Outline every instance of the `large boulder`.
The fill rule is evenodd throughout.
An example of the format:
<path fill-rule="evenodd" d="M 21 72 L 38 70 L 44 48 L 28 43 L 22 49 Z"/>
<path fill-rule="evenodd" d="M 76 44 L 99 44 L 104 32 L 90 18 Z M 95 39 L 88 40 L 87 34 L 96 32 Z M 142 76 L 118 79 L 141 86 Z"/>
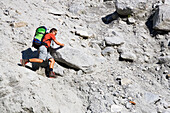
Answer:
<path fill-rule="evenodd" d="M 95 61 L 93 57 L 88 54 L 87 54 L 80 50 L 75 48 L 69 47 L 65 47 L 61 49 L 55 50 L 54 48 L 51 53 L 55 60 L 58 62 L 63 64 L 67 67 L 72 68 L 76 70 L 83 70 L 85 72 L 90 72 L 92 71 L 92 67 L 95 66 Z"/>
<path fill-rule="evenodd" d="M 0 66 L 1 70 L 0 75 L 0 86 L 1 84 L 0 93 L 0 113 L 74 113 L 82 113 L 83 111 L 83 103 L 80 98 L 76 95 L 76 93 L 72 87 L 62 84 L 60 79 L 50 79 L 46 77 L 43 77 L 30 70 L 23 68 L 25 67 L 20 67 L 16 68 L 16 66 L 11 63 L 4 62 L 0 62 Z M 8 67 L 5 66 L 8 65 Z M 10 70 L 7 69 L 9 68 Z"/>
<path fill-rule="evenodd" d="M 116 2 L 116 9 L 118 14 L 123 15 L 128 15 L 132 13 L 133 12 L 133 8 L 131 4 L 130 6 L 131 0 L 116 0 L 115 4 Z"/>
<path fill-rule="evenodd" d="M 170 5 L 168 5 L 164 4 L 164 5 L 159 6 L 159 8 L 157 9 L 155 14 L 153 18 L 153 28 L 157 30 L 168 31 L 170 31 Z"/>
<path fill-rule="evenodd" d="M 133 13 L 135 14 L 139 14 L 140 16 L 144 16 L 152 10 L 152 5 L 157 3 L 157 0 L 153 1 L 154 0 L 116 0 L 115 4 L 117 13 L 121 15 L 125 16 L 129 15 Z"/>

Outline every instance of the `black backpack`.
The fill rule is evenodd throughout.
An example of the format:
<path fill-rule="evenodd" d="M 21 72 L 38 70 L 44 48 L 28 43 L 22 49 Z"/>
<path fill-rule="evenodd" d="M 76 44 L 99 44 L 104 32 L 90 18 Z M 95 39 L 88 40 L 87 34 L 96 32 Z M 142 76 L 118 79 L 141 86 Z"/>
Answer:
<path fill-rule="evenodd" d="M 44 37 L 47 33 L 47 28 L 45 26 L 41 26 L 37 28 L 34 36 L 33 43 L 33 47 L 37 49 L 39 49 L 40 46 L 44 44 L 43 43 L 42 41 Z"/>

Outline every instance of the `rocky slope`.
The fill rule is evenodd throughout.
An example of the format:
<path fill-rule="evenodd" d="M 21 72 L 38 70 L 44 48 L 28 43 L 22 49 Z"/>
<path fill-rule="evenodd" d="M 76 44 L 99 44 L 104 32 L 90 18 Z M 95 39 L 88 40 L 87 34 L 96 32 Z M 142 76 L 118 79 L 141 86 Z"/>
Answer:
<path fill-rule="evenodd" d="M 170 2 L 167 0 L 83 0 L 31 0 L 0 0 L 0 32 L 1 36 L 0 45 L 1 48 L 0 53 L 0 112 L 3 113 L 90 113 L 170 113 L 170 49 Z M 57 49 L 58 45 L 52 44 L 51 53 L 56 61 L 54 71 L 59 75 L 57 79 L 52 79 L 45 77 L 48 63 L 45 63 L 39 67 L 35 64 L 28 63 L 26 67 L 21 67 L 19 62 L 20 58 L 28 58 L 37 57 L 37 52 L 32 46 L 32 41 L 36 28 L 44 24 L 49 29 L 54 27 L 58 29 L 57 39 L 65 44 L 65 47 Z"/>

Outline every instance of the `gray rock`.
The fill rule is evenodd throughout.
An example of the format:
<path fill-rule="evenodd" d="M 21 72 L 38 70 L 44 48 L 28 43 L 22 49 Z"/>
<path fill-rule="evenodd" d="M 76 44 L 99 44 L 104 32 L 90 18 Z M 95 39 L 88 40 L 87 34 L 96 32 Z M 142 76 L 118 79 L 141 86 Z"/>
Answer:
<path fill-rule="evenodd" d="M 121 80 L 121 84 L 124 85 L 128 85 L 132 83 L 132 80 L 131 80 L 127 78 L 124 78 Z"/>
<path fill-rule="evenodd" d="M 148 20 L 151 11 L 152 11 L 153 4 L 157 3 L 159 1 L 153 0 L 115 0 L 115 4 L 117 13 L 120 15 L 126 16 L 128 15 L 132 15 L 132 14 L 140 20 L 142 20 L 146 21 L 147 18 Z"/>
<path fill-rule="evenodd" d="M 157 113 L 163 113 L 164 109 L 162 106 L 158 105 L 157 108 Z"/>
<path fill-rule="evenodd" d="M 121 106 L 117 105 L 111 105 L 111 112 L 115 113 L 120 112 L 121 112 L 123 108 Z"/>
<path fill-rule="evenodd" d="M 19 67 L 12 71 L 5 75 L 6 74 L 4 74 L 0 76 L 4 79 L 2 81 L 1 79 L 0 100 L 0 111 L 1 113 L 12 112 L 40 112 L 44 113 L 51 112 L 56 113 L 60 111 L 60 113 L 69 113 L 76 112 L 78 113 L 83 112 L 80 108 L 82 107 L 82 103 L 79 99 L 74 91 L 75 90 L 71 90 L 71 87 L 64 87 L 55 80 L 51 80 L 45 77 L 39 76 L 34 72 L 30 70 L 26 69 L 22 67 Z M 13 65 L 9 65 L 8 68 L 13 69 Z M 63 106 L 61 105 L 65 105 L 70 107 L 70 108 Z M 66 102 L 64 98 L 68 98 L 66 100 Z M 21 76 L 20 72 L 21 73 L 23 74 Z M 0 68 L 3 69 L 4 71 L 4 68 Z"/>
<path fill-rule="evenodd" d="M 49 9 L 48 13 L 51 14 L 58 16 L 65 15 L 65 12 L 57 10 L 58 9 Z"/>
<path fill-rule="evenodd" d="M 153 103 L 159 100 L 161 98 L 159 96 L 154 94 L 150 92 L 146 92 L 144 96 L 145 97 L 145 101 L 148 103 Z"/>
<path fill-rule="evenodd" d="M 85 113 L 92 113 L 91 110 L 89 110 Z"/>
<path fill-rule="evenodd" d="M 144 12 L 145 10 L 149 10 L 150 8 L 146 6 L 151 6 L 155 1 L 150 0 L 149 2 L 146 0 L 134 0 L 136 1 L 132 0 L 116 0 L 115 4 L 116 6 L 116 12 L 117 10 L 118 14 L 123 15 L 129 15 L 133 13 L 141 13 L 142 11 Z"/>
<path fill-rule="evenodd" d="M 75 32 L 75 34 L 80 36 L 84 38 L 89 38 L 93 37 L 93 34 L 88 33 L 87 31 L 83 30 L 76 29 Z"/>
<path fill-rule="evenodd" d="M 128 24 L 135 24 L 136 20 L 132 17 L 129 17 L 128 20 Z"/>
<path fill-rule="evenodd" d="M 111 47 L 107 47 L 103 50 L 102 51 L 102 55 L 104 56 L 108 55 L 113 54 L 115 50 L 113 50 L 115 49 Z"/>
<path fill-rule="evenodd" d="M 77 49 L 70 47 L 65 47 L 56 51 L 54 50 L 52 51 L 52 55 L 56 61 L 57 61 L 67 66 L 76 70 L 82 70 L 86 72 L 88 72 L 92 71 L 93 66 L 95 66 L 95 61 L 92 56 L 88 55 L 85 53 Z"/>
<path fill-rule="evenodd" d="M 57 64 L 56 62 L 54 65 L 54 69 L 53 70 L 57 75 L 61 76 L 65 76 L 64 72 L 64 68 L 62 66 L 58 65 Z"/>
<path fill-rule="evenodd" d="M 26 22 L 19 22 L 17 23 L 13 23 L 9 25 L 12 26 L 16 28 L 23 27 L 25 27 L 29 24 Z"/>
<path fill-rule="evenodd" d="M 158 58 L 158 62 L 161 64 L 168 63 L 170 62 L 170 56 L 163 56 Z"/>
<path fill-rule="evenodd" d="M 123 52 L 120 56 L 121 59 L 124 60 L 131 61 L 135 61 L 137 58 L 135 54 L 131 52 Z"/>
<path fill-rule="evenodd" d="M 113 36 L 115 37 L 105 37 L 105 41 L 107 45 L 114 46 L 119 46 L 125 43 L 123 39 L 122 38 L 118 36 Z"/>
<path fill-rule="evenodd" d="M 84 9 L 85 9 L 85 5 L 79 2 L 77 2 L 69 4 L 69 9 L 68 9 L 71 13 L 75 14 L 79 14 L 83 13 Z"/>
<path fill-rule="evenodd" d="M 82 70 L 79 70 L 77 73 L 77 75 L 82 75 L 83 74 Z"/>
<path fill-rule="evenodd" d="M 132 108 L 132 104 L 128 102 L 125 104 L 125 106 L 127 109 L 131 109 Z"/>
<path fill-rule="evenodd" d="M 129 5 L 131 1 L 129 0 L 116 0 L 116 10 L 118 14 L 123 15 L 130 15 L 133 11 L 133 7 Z"/>
<path fill-rule="evenodd" d="M 159 7 L 156 11 L 156 12 L 153 18 L 153 28 L 157 30 L 170 31 L 170 19 L 169 21 L 170 15 L 170 5 L 169 5 L 163 4 L 165 5 L 159 6 Z"/>
<path fill-rule="evenodd" d="M 164 74 L 168 74 L 168 70 L 166 70 L 162 73 Z"/>
<path fill-rule="evenodd" d="M 161 103 L 165 109 L 166 109 L 170 108 L 170 104 L 164 100 L 161 100 Z"/>
<path fill-rule="evenodd" d="M 6 9 L 6 10 L 3 11 L 4 15 L 8 16 L 10 13 L 8 12 L 10 11 Z"/>

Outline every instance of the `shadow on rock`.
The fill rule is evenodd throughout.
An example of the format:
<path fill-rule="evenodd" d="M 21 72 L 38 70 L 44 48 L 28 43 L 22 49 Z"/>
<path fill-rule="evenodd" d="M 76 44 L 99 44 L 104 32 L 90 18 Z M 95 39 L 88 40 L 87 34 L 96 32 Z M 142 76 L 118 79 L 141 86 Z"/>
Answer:
<path fill-rule="evenodd" d="M 155 22 L 158 17 L 157 14 L 159 12 L 155 12 L 160 10 L 158 9 L 154 11 L 153 12 L 147 20 L 145 24 L 147 27 L 149 31 L 151 36 L 154 37 L 158 35 L 158 34 L 163 35 L 168 34 L 168 31 L 158 29 L 154 29 L 154 27 L 156 24 L 156 22 Z"/>
<path fill-rule="evenodd" d="M 33 49 L 29 48 L 25 50 L 24 50 L 20 53 L 22 53 L 22 59 L 29 59 L 34 58 L 38 58 L 38 51 L 36 50 L 37 51 L 33 51 L 31 50 Z"/>
<path fill-rule="evenodd" d="M 149 31 L 151 36 L 156 36 L 157 34 L 157 33 L 153 28 L 153 18 L 155 14 L 154 12 L 153 14 L 151 14 L 149 18 L 148 18 L 146 23 L 145 24 L 147 27 Z"/>
<path fill-rule="evenodd" d="M 41 68 L 45 68 L 45 72 L 46 76 L 48 76 L 49 70 L 49 65 L 48 61 L 46 61 L 42 63 L 31 63 L 32 65 L 32 67 L 31 67 L 27 65 L 25 67 L 33 71 L 35 71 L 39 70 L 40 66 Z M 20 53 L 22 53 L 22 59 L 26 59 L 37 58 L 39 57 L 39 54 L 37 50 L 36 51 L 32 51 L 32 50 L 33 49 L 29 48 L 25 50 L 24 50 Z M 20 66 L 21 66 L 21 64 L 17 64 Z"/>
<path fill-rule="evenodd" d="M 108 24 L 115 20 L 117 20 L 119 16 L 117 12 L 115 10 L 115 12 L 108 15 L 104 17 L 102 17 L 102 21 L 106 24 Z"/>

